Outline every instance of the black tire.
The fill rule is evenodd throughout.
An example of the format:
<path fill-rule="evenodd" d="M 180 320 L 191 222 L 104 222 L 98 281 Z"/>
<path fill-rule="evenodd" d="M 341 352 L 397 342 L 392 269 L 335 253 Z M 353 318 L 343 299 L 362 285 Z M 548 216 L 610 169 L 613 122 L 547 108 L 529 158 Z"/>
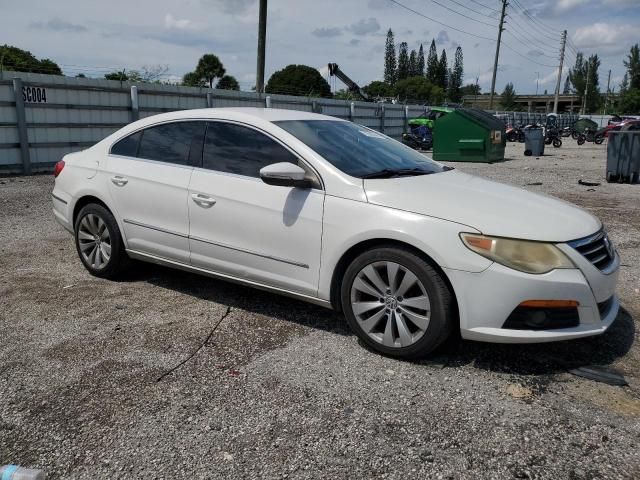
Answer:
<path fill-rule="evenodd" d="M 442 277 L 429 263 L 409 249 L 393 246 L 375 248 L 363 253 L 353 260 L 345 272 L 343 278 L 340 291 L 341 305 L 346 318 L 353 332 L 370 348 L 384 355 L 408 359 L 418 358 L 426 356 L 444 342 L 449 336 L 455 323 L 455 303 L 453 295 Z M 388 347 L 372 338 L 362 328 L 352 309 L 351 296 L 352 285 L 363 268 L 377 262 L 393 262 L 413 273 L 422 284 L 429 298 L 430 306 L 430 317 L 429 322 L 423 334 L 413 343 L 405 347 Z M 398 302 L 402 301 L 399 295 Z"/>
<path fill-rule="evenodd" d="M 81 261 L 90 274 L 97 277 L 109 279 L 114 279 L 124 272 L 131 262 L 126 252 L 120 231 L 117 223 L 110 211 L 100 204 L 88 204 L 81 209 L 77 216 L 74 227 L 74 236 L 76 248 L 79 257 Z M 110 255 L 105 264 L 97 267 L 91 264 L 82 251 L 80 235 L 81 225 L 85 218 L 97 218 L 103 222 L 108 233 L 110 249 Z"/>
<path fill-rule="evenodd" d="M 551 144 L 553 140 L 552 137 L 548 136 L 546 137 L 545 138 L 544 143 L 545 145 L 549 145 Z"/>
<path fill-rule="evenodd" d="M 560 148 L 562 145 L 562 140 L 558 138 L 554 138 L 556 139 L 553 139 L 553 147 L 558 148 Z"/>
<path fill-rule="evenodd" d="M 601 144 L 603 143 L 605 138 L 604 135 L 596 135 L 594 138 L 594 142 L 597 144 Z"/>
<path fill-rule="evenodd" d="M 578 139 L 580 135 L 578 132 L 574 131 L 571 132 L 571 136 L 574 140 L 578 140 Z"/>
<path fill-rule="evenodd" d="M 515 142 L 516 140 L 516 136 L 514 132 L 512 131 L 507 134 L 506 140 L 509 142 Z"/>
<path fill-rule="evenodd" d="M 579 145 L 583 145 L 585 143 L 586 139 L 586 137 L 584 135 L 580 135 L 577 140 L 577 144 Z"/>

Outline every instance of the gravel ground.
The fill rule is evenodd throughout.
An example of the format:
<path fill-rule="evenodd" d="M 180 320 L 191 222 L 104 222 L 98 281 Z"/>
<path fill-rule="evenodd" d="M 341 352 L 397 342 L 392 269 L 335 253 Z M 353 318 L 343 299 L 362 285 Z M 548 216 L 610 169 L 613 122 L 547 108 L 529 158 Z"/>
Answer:
<path fill-rule="evenodd" d="M 363 348 L 336 313 L 286 298 L 156 266 L 140 265 L 123 281 L 111 282 L 90 277 L 78 262 L 71 237 L 54 222 L 50 209 L 51 176 L 0 178 L 0 462 L 42 468 L 53 478 L 480 478 L 611 479 L 640 477 L 640 350 L 636 341 L 640 309 L 640 186 L 604 183 L 604 146 L 578 146 L 568 138 L 563 147 L 537 159 L 522 156 L 522 144 L 508 145 L 508 161 L 495 164 L 453 164 L 458 169 L 567 199 L 594 212 L 604 221 L 623 259 L 619 292 L 624 307 L 610 331 L 600 337 L 563 343 L 519 346 L 482 344 L 453 338 L 430 359 L 415 364 L 382 357 Z M 610 366 L 625 374 L 629 387 L 608 386 L 568 374 L 570 368 L 594 364 Z M 594 188 L 577 184 L 580 179 L 602 183 Z"/>

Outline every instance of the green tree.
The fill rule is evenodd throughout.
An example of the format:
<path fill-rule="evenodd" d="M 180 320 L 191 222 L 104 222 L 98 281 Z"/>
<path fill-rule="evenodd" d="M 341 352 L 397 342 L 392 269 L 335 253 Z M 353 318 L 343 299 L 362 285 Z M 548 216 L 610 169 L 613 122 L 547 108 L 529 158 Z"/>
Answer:
<path fill-rule="evenodd" d="M 305 65 L 289 65 L 283 69 L 276 72 L 272 75 L 267 83 L 265 90 L 268 93 L 276 93 L 294 95 L 301 95 L 331 97 L 331 91 L 329 85 L 316 69 Z"/>
<path fill-rule="evenodd" d="M 189 72 L 184 75 L 182 79 L 182 85 L 186 86 L 197 87 L 206 87 L 206 80 L 200 76 L 195 72 Z"/>
<path fill-rule="evenodd" d="M 464 75 L 463 68 L 463 56 L 461 47 L 457 46 L 455 54 L 454 65 L 450 72 L 447 92 L 447 96 L 450 101 L 458 103 L 462 100 L 462 87 Z"/>
<path fill-rule="evenodd" d="M 237 91 L 241 89 L 235 77 L 229 75 L 225 75 L 221 77 L 216 86 L 217 89 L 233 90 Z"/>
<path fill-rule="evenodd" d="M 438 65 L 438 72 L 436 85 L 440 87 L 445 91 L 447 90 L 448 78 L 448 64 L 446 52 L 443 48 Z"/>
<path fill-rule="evenodd" d="M 418 71 L 417 62 L 417 54 L 416 50 L 412 49 L 409 55 L 409 76 L 414 76 L 419 75 Z"/>
<path fill-rule="evenodd" d="M 391 85 L 395 84 L 397 76 L 397 70 L 396 53 L 394 39 L 394 35 L 391 29 L 388 29 L 385 48 L 384 80 L 387 84 Z"/>
<path fill-rule="evenodd" d="M 599 85 L 599 73 L 600 61 L 597 54 L 595 54 L 590 56 L 587 62 L 587 68 L 588 84 L 586 87 L 586 112 L 593 113 L 599 110 L 602 102 Z"/>
<path fill-rule="evenodd" d="M 394 93 L 393 87 L 387 83 L 382 81 L 373 81 L 369 84 L 364 86 L 362 89 L 369 97 L 373 99 L 378 98 L 384 98 L 393 97 Z"/>
<path fill-rule="evenodd" d="M 216 78 L 220 78 L 224 76 L 226 72 L 222 63 L 216 55 L 212 54 L 204 54 L 199 60 L 195 70 L 194 71 L 199 77 L 205 79 L 210 89 L 213 88 L 213 83 Z"/>
<path fill-rule="evenodd" d="M 406 42 L 401 42 L 399 48 L 398 60 L 397 79 L 396 81 L 402 80 L 408 78 L 410 73 L 409 57 L 408 52 L 408 46 Z"/>
<path fill-rule="evenodd" d="M 636 114 L 640 113 L 640 53 L 638 43 L 631 47 L 630 52 L 627 58 L 623 63 L 627 70 L 624 75 L 623 80 L 620 86 L 620 94 L 618 102 L 618 110 L 624 114 Z"/>
<path fill-rule="evenodd" d="M 126 70 L 121 70 L 123 71 L 116 71 L 108 73 L 104 75 L 104 78 L 108 80 L 127 81 L 129 80 L 129 77 L 125 71 Z"/>
<path fill-rule="evenodd" d="M 506 85 L 501 95 L 500 104 L 504 110 L 509 111 L 518 111 L 518 105 L 515 100 L 516 100 L 516 92 L 514 88 L 513 83 L 509 82 Z"/>
<path fill-rule="evenodd" d="M 475 84 L 468 84 L 461 87 L 461 94 L 462 96 L 473 95 L 480 95 L 481 93 L 481 88 L 479 85 Z"/>
<path fill-rule="evenodd" d="M 438 73 L 439 65 L 437 51 L 436 47 L 435 40 L 432 41 L 427 58 L 426 67 L 426 77 L 429 82 L 435 85 L 438 81 Z"/>
<path fill-rule="evenodd" d="M 421 43 L 418 51 L 417 62 L 417 75 L 421 75 L 424 76 L 425 74 L 425 59 L 423 46 Z"/>
<path fill-rule="evenodd" d="M 639 44 L 636 43 L 635 45 L 631 47 L 630 52 L 626 60 L 622 61 L 627 70 L 628 79 L 629 85 L 629 89 L 640 89 L 640 51 Z"/>
<path fill-rule="evenodd" d="M 5 44 L 0 47 L 0 70 L 7 70 L 21 72 L 30 72 L 57 75 L 62 75 L 62 71 L 56 63 L 49 59 L 38 60 L 31 52 L 12 46 Z"/>
<path fill-rule="evenodd" d="M 413 76 L 397 82 L 394 88 L 394 92 L 401 101 L 409 103 L 428 104 L 435 104 L 443 102 L 444 92 L 440 87 L 434 85 L 422 76 Z"/>

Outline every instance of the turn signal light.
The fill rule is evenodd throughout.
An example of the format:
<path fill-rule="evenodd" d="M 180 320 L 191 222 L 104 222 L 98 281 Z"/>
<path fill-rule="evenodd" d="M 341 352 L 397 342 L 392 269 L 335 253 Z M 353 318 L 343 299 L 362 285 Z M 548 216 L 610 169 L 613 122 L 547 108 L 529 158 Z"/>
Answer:
<path fill-rule="evenodd" d="M 541 308 L 575 308 L 579 306 L 579 302 L 571 300 L 529 300 L 521 303 L 518 307 Z"/>
<path fill-rule="evenodd" d="M 58 176 L 62 171 L 65 165 L 65 164 L 64 160 L 61 160 L 57 162 L 54 167 L 54 173 L 53 171 L 54 177 L 58 177 Z"/>

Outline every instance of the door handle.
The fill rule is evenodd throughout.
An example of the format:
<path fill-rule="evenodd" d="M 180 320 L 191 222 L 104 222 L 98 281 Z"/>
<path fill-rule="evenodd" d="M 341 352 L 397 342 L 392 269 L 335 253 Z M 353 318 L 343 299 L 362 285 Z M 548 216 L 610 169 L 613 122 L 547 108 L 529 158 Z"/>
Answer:
<path fill-rule="evenodd" d="M 194 202 L 200 206 L 204 208 L 209 208 L 216 204 L 216 200 L 206 195 L 193 193 L 191 196 Z"/>
<path fill-rule="evenodd" d="M 125 178 L 121 176 L 115 176 L 111 178 L 112 183 L 116 185 L 116 186 L 120 186 L 120 187 L 125 185 L 128 183 L 128 179 Z"/>

